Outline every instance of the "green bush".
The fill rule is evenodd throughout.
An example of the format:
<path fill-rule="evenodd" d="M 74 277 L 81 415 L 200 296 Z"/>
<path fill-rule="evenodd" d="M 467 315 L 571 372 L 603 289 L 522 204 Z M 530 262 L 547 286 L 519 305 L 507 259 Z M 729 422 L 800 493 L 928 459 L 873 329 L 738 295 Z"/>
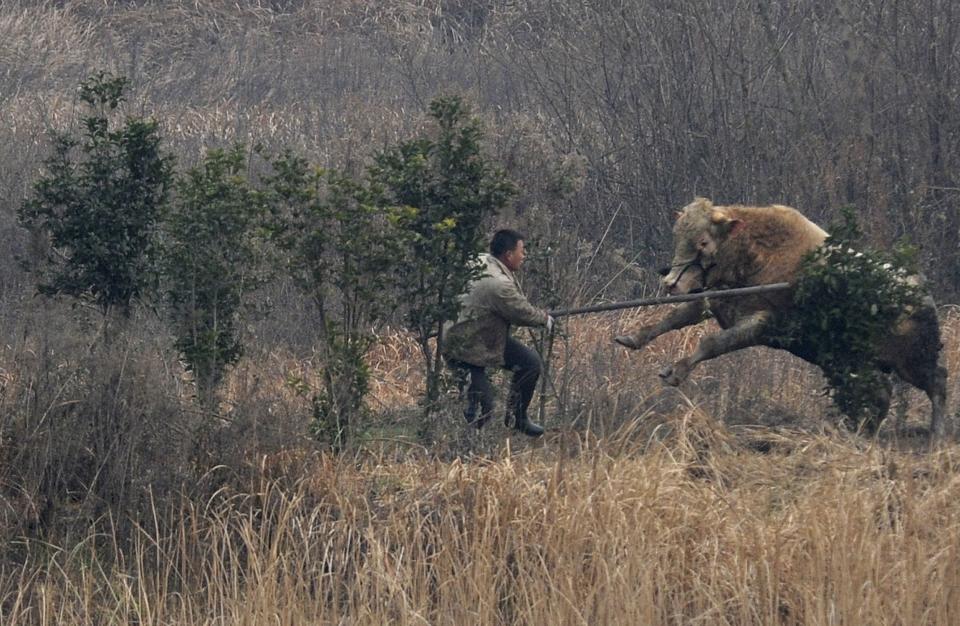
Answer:
<path fill-rule="evenodd" d="M 71 133 L 54 134 L 53 154 L 45 160 L 45 173 L 34 183 L 32 196 L 23 203 L 19 215 L 22 224 L 31 231 L 43 235 L 50 244 L 38 269 L 40 274 L 39 291 L 50 296 L 62 294 L 93 302 L 105 315 L 115 308 L 127 315 L 132 300 L 140 295 L 150 280 L 158 223 L 162 218 L 173 176 L 173 158 L 163 151 L 157 122 L 139 117 L 130 117 L 117 127 L 113 113 L 124 99 L 125 78 L 100 73 L 81 83 L 80 97 L 88 109 L 88 115 L 82 119 L 83 133 L 79 139 Z"/>
<path fill-rule="evenodd" d="M 425 413 L 428 417 L 438 401 L 442 384 L 441 329 L 446 321 L 455 319 L 459 310 L 459 298 L 479 270 L 470 261 L 486 248 L 486 222 L 498 213 L 516 193 L 503 170 L 481 152 L 483 133 L 478 120 L 472 116 L 467 105 L 459 97 L 440 97 L 431 102 L 430 113 L 437 125 L 435 137 L 424 137 L 400 143 L 377 155 L 370 175 L 385 187 L 391 202 L 408 208 L 402 215 L 401 225 L 406 234 L 407 251 L 399 261 L 404 280 L 400 286 L 400 294 L 405 305 L 407 325 L 416 334 L 426 366 Z M 431 346 L 430 338 L 438 341 Z"/>
<path fill-rule="evenodd" d="M 261 228 L 264 212 L 262 199 L 246 177 L 247 152 L 241 145 L 229 150 L 211 150 L 200 165 L 187 172 L 177 180 L 177 193 L 166 222 L 162 269 L 166 296 L 176 336 L 176 345 L 195 377 L 201 402 L 210 409 L 215 404 L 215 392 L 228 366 L 236 362 L 243 353 L 238 324 L 245 296 L 262 282 L 264 239 Z"/>
<path fill-rule="evenodd" d="M 878 350 L 894 325 L 913 307 L 920 305 L 923 293 L 911 278 L 912 250 L 901 246 L 887 253 L 865 247 L 852 209 L 844 209 L 843 223 L 832 227 L 832 234 L 823 245 L 806 256 L 797 285 L 792 313 L 778 330 L 784 347 L 797 349 L 814 357 L 826 376 L 831 396 L 838 409 L 858 424 L 864 422 L 872 429 L 880 425 L 874 422 L 881 404 L 879 400 L 888 393 L 886 375 L 878 367 Z"/>
<path fill-rule="evenodd" d="M 387 203 L 379 186 L 369 181 L 357 181 L 345 175 L 310 166 L 305 159 L 288 152 L 272 160 L 273 172 L 265 181 L 274 215 L 274 235 L 286 257 L 286 266 L 297 285 L 313 300 L 320 318 L 323 362 L 321 389 L 313 390 L 313 431 L 316 437 L 340 450 L 365 413 L 364 399 L 369 387 L 369 371 L 364 358 L 374 339 L 374 329 L 395 307 L 403 234 L 398 226 L 401 211 Z M 305 390 L 302 381 L 292 381 L 301 392 Z"/>

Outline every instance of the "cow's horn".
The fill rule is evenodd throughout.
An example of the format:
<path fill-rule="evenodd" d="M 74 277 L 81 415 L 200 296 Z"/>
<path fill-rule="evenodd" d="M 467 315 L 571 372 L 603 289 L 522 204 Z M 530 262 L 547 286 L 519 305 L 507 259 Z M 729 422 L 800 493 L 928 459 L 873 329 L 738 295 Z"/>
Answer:
<path fill-rule="evenodd" d="M 723 211 L 718 209 L 714 209 L 711 214 L 711 222 L 715 224 L 722 224 L 730 221 L 729 216 Z"/>

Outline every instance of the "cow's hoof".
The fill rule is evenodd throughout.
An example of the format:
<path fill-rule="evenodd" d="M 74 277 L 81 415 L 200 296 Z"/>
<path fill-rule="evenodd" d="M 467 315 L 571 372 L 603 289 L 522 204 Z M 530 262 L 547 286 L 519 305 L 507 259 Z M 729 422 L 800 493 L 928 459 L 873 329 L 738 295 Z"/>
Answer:
<path fill-rule="evenodd" d="M 674 365 L 666 365 L 658 373 L 664 384 L 675 387 L 680 385 L 683 381 L 684 377 L 682 378 Z"/>
<path fill-rule="evenodd" d="M 637 342 L 633 336 L 626 335 L 615 336 L 614 341 L 617 343 L 627 348 L 632 349 L 637 349 L 641 348 L 643 344 Z"/>

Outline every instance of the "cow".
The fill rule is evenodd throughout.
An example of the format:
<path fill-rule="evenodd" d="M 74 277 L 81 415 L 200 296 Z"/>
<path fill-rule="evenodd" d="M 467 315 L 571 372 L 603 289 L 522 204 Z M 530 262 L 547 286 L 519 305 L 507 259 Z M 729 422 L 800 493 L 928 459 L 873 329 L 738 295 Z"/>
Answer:
<path fill-rule="evenodd" d="M 716 206 L 707 198 L 697 198 L 679 213 L 674 228 L 675 251 L 671 267 L 661 270 L 663 286 L 672 294 L 684 294 L 706 289 L 735 288 L 782 282 L 795 284 L 805 256 L 824 243 L 829 234 L 795 209 L 782 205 L 760 206 Z M 658 322 L 638 328 L 633 333 L 615 337 L 614 341 L 630 349 L 640 349 L 662 334 L 696 324 L 712 316 L 722 330 L 703 337 L 694 353 L 662 368 L 659 375 L 666 385 L 679 386 L 699 363 L 736 350 L 761 345 L 787 350 L 817 366 L 817 355 L 803 341 L 784 343 L 774 330 L 791 310 L 793 289 L 779 291 L 728 299 L 700 300 L 681 305 Z M 878 365 L 884 373 L 895 372 L 900 378 L 925 392 L 931 401 L 930 435 L 934 439 L 943 435 L 947 372 L 940 362 L 940 332 L 934 300 L 926 295 L 922 303 L 904 314 L 879 347 Z M 891 387 L 889 381 L 878 400 L 874 424 L 879 424 L 890 406 Z"/>

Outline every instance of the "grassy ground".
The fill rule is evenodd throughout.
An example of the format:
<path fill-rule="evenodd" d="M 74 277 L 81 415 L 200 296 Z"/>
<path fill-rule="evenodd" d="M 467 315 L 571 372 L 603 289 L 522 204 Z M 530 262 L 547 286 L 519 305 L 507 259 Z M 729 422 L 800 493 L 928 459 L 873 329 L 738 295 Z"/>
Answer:
<path fill-rule="evenodd" d="M 773 449 L 762 455 L 745 443 L 751 433 L 732 434 L 695 409 L 678 412 L 668 434 L 653 441 L 637 441 L 638 422 L 603 440 L 581 440 L 579 450 L 561 454 L 557 436 L 518 452 L 506 441 L 496 455 L 458 458 L 450 462 L 412 456 L 403 462 L 369 453 L 350 458 L 287 458 L 267 471 L 273 475 L 239 493 L 225 489 L 205 502 L 186 502 L 140 527 L 130 551 L 118 551 L 107 522 L 90 529 L 87 540 L 70 549 L 36 543 L 29 549 L 41 552 L 32 567 L 4 573 L 6 623 L 77 624 L 527 623 L 944 624 L 956 622 L 960 588 L 957 449 L 916 456 L 850 437 L 787 431 L 765 437 Z M 100 566 L 105 554 L 116 557 L 109 567 Z"/>
<path fill-rule="evenodd" d="M 827 217 L 829 208 L 855 203 L 877 242 L 908 233 L 927 252 L 925 268 L 941 290 L 956 294 L 955 258 L 955 151 L 939 140 L 957 127 L 948 53 L 953 21 L 939 18 L 951 4 L 932 1 L 905 15 L 849 1 L 828 12 L 796 2 L 759 14 L 753 5 L 677 3 L 666 16 L 658 3 L 486 3 L 397 0 L 121 2 L 0 1 L 0 241 L 10 257 L 0 270 L 0 624 L 579 624 L 958 624 L 958 466 L 960 451 L 953 443 L 926 450 L 927 399 L 909 389 L 896 401 L 913 434 L 901 435 L 885 424 L 876 440 L 837 430 L 819 373 L 785 354 L 757 348 L 705 363 L 680 390 L 661 387 L 655 371 L 693 347 L 705 328 L 688 329 L 632 353 L 611 344 L 611 337 L 657 311 L 574 319 L 556 349 L 546 401 L 533 409 L 549 430 L 541 440 L 520 439 L 496 420 L 479 434 L 465 429 L 454 395 L 432 428 L 432 442 L 418 437 L 418 351 L 408 337 L 387 333 L 373 354 L 372 420 L 360 425 L 349 454 L 331 457 L 308 437 L 309 388 L 321 364 L 310 352 L 312 318 L 278 288 L 275 320 L 253 324 L 249 355 L 230 375 L 220 416 L 200 413 L 163 325 L 150 317 L 104 348 L 83 312 L 32 298 L 32 285 L 13 258 L 30 258 L 31 247 L 14 217 L 49 149 L 48 129 L 68 129 L 78 119 L 77 84 L 100 68 L 130 77 L 132 89 L 125 113 L 155 117 L 182 166 L 194 165 L 206 148 L 242 142 L 292 148 L 320 164 L 356 172 L 372 151 L 419 132 L 431 96 L 465 92 L 485 119 L 492 150 L 522 188 L 515 214 L 502 216 L 546 242 L 553 233 L 579 295 L 563 301 L 590 302 L 593 294 L 626 294 L 628 263 L 664 255 L 674 206 L 700 189 L 731 201 L 785 201 Z M 943 309 L 951 416 L 956 415 L 960 320 L 954 308 Z"/>
<path fill-rule="evenodd" d="M 436 426 L 437 441 L 429 448 L 412 440 L 416 375 L 413 345 L 394 335 L 373 356 L 381 418 L 352 453 L 335 458 L 303 444 L 236 461 L 255 466 L 239 478 L 229 466 L 214 467 L 205 479 L 217 485 L 201 499 L 189 491 L 147 507 L 132 533 L 120 533 L 108 515 L 89 523 L 66 542 L 12 538 L 19 564 L 7 560 L 0 571 L 0 622 L 49 624 L 477 623 L 944 624 L 956 622 L 960 608 L 960 477 L 960 449 L 951 443 L 927 452 L 925 437 L 900 437 L 888 426 L 876 440 L 832 428 L 816 373 L 780 353 L 756 350 L 723 358 L 702 368 L 682 391 L 659 389 L 654 365 L 688 349 L 701 329 L 658 341 L 647 352 L 627 353 L 607 343 L 614 330 L 636 323 L 639 313 L 575 321 L 554 365 L 556 392 L 545 407 L 549 434 L 540 441 L 517 437 L 495 422 L 478 435 L 461 428 L 455 402 Z M 280 355 L 241 366 L 234 374 L 227 403 L 249 406 L 251 393 L 274 397 L 276 405 L 301 402 L 285 383 L 297 361 Z M 926 402 L 910 393 L 908 416 L 917 427 L 926 422 Z M 949 310 L 945 317 L 947 356 L 955 359 L 957 320 Z"/>

